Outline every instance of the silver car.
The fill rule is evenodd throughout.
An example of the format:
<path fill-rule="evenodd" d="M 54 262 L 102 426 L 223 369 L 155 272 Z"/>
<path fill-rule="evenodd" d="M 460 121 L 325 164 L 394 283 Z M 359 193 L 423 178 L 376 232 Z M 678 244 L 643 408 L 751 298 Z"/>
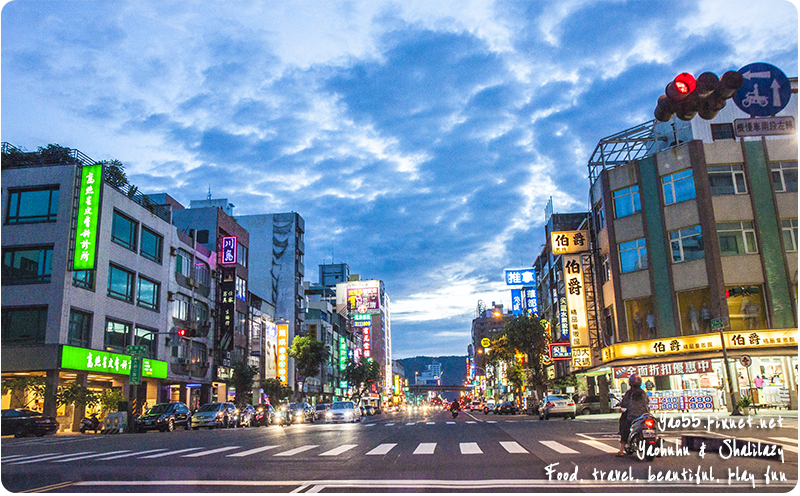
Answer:
<path fill-rule="evenodd" d="M 191 417 L 191 426 L 193 430 L 197 430 L 201 427 L 207 427 L 210 429 L 217 427 L 224 427 L 235 426 L 237 422 L 238 413 L 233 403 L 226 403 L 208 403 L 201 406 Z"/>
<path fill-rule="evenodd" d="M 361 411 L 355 404 L 353 401 L 337 401 L 332 404 L 330 409 L 326 415 L 326 422 L 357 422 L 361 420 Z"/>
<path fill-rule="evenodd" d="M 576 416 L 576 407 L 575 403 L 571 397 L 567 395 L 547 395 L 541 402 L 539 406 L 539 420 L 546 420 L 550 417 L 561 416 L 574 419 Z"/>

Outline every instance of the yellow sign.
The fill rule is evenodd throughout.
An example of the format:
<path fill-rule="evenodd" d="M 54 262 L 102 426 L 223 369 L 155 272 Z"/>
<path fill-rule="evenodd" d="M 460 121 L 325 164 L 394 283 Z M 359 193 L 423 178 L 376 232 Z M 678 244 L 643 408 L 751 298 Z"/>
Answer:
<path fill-rule="evenodd" d="M 567 231 L 551 232 L 551 240 L 552 254 L 557 255 L 575 253 L 579 253 L 589 251 L 589 238 L 587 229 L 578 231 Z"/>
<path fill-rule="evenodd" d="M 571 351 L 572 355 L 572 359 L 571 364 L 572 368 L 583 368 L 592 367 L 591 347 L 580 347 L 578 348 L 572 348 Z"/>
<path fill-rule="evenodd" d="M 588 323 L 584 287 L 584 283 L 581 259 L 580 255 L 570 254 L 562 257 L 568 313 L 568 319 L 570 342 L 572 349 L 589 346 L 589 338 Z"/>
<path fill-rule="evenodd" d="M 480 342 L 481 346 L 485 348 L 490 346 L 491 342 L 489 338 L 482 338 Z"/>
<path fill-rule="evenodd" d="M 281 384 L 288 385 L 288 324 L 277 324 L 278 342 L 277 350 L 278 354 L 278 374 Z"/>
<path fill-rule="evenodd" d="M 716 351 L 722 349 L 720 333 L 710 333 L 690 336 L 620 343 L 602 349 L 602 360 L 606 362 L 618 359 L 627 358 L 656 357 L 695 352 Z M 792 329 L 740 331 L 729 331 L 724 333 L 727 350 L 770 347 L 797 346 L 797 328 Z"/>

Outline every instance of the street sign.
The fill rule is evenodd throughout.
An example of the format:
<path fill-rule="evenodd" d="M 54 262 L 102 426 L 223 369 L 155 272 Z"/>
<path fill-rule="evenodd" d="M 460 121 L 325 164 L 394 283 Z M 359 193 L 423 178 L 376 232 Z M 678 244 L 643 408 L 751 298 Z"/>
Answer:
<path fill-rule="evenodd" d="M 740 363 L 745 367 L 749 367 L 752 362 L 751 357 L 747 355 L 742 355 L 740 359 Z"/>
<path fill-rule="evenodd" d="M 132 356 L 136 355 L 143 356 L 147 354 L 148 348 L 146 345 L 128 345 L 126 348 L 126 354 L 132 355 Z"/>
<path fill-rule="evenodd" d="M 718 331 L 724 328 L 724 323 L 722 318 L 715 318 L 711 320 L 711 326 L 712 330 L 717 331 Z"/>
<path fill-rule="evenodd" d="M 143 359 L 141 355 L 132 355 L 131 360 L 130 372 L 129 383 L 131 386 L 140 384 L 142 377 L 142 363 Z"/>
<path fill-rule="evenodd" d="M 741 110 L 750 115 L 761 117 L 774 116 L 788 104 L 791 93 L 791 84 L 786 76 L 779 68 L 767 63 L 753 63 L 742 67 L 738 72 L 744 77 L 744 83 L 733 97 L 734 102 Z"/>
<path fill-rule="evenodd" d="M 734 119 L 734 133 L 736 137 L 759 136 L 784 135 L 792 135 L 796 133 L 795 121 L 793 116 L 781 116 L 777 117 L 765 117 L 745 119 Z"/>

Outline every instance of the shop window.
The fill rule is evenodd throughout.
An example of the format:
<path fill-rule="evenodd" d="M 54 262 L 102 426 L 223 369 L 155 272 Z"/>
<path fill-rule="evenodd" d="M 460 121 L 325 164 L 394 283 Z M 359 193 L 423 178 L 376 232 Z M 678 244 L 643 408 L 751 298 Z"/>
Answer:
<path fill-rule="evenodd" d="M 45 340 L 47 320 L 47 306 L 36 306 L 32 307 L 2 308 L 2 317 L 1 336 L 3 345 L 28 344 L 44 344 Z"/>
<path fill-rule="evenodd" d="M 711 325 L 712 313 L 709 287 L 699 289 L 677 292 L 676 297 L 680 319 L 679 321 L 682 334 L 687 335 L 708 333 L 712 332 Z"/>
<path fill-rule="evenodd" d="M 109 319 L 107 319 L 106 322 L 104 340 L 104 346 L 106 351 L 120 353 L 124 353 L 126 347 L 130 344 L 130 338 L 131 328 L 130 324 L 125 323 Z"/>
<path fill-rule="evenodd" d="M 45 247 L 27 247 L 23 248 L 17 247 L 2 249 L 3 259 L 2 285 L 38 284 L 51 282 L 53 246 Z"/>
<path fill-rule="evenodd" d="M 629 187 L 614 191 L 612 195 L 614 203 L 615 213 L 615 218 L 622 218 L 633 214 L 637 212 L 641 211 L 641 206 L 639 194 L 639 188 L 637 184 Z"/>
<path fill-rule="evenodd" d="M 785 219 L 781 220 L 781 226 L 784 243 L 784 247 L 787 252 L 798 252 L 798 219 Z"/>
<path fill-rule="evenodd" d="M 7 224 L 15 224 L 45 222 L 55 222 L 57 219 L 57 214 L 59 194 L 59 186 L 50 186 L 52 187 L 18 190 L 10 190 L 8 200 L 8 208 L 6 220 Z"/>
<path fill-rule="evenodd" d="M 143 327 L 137 325 L 135 329 L 135 344 L 139 345 L 143 345 L 147 347 L 146 357 L 151 358 L 155 358 L 155 338 L 157 330 L 155 329 L 150 329 Z"/>
<path fill-rule="evenodd" d="M 652 300 L 650 297 L 625 301 L 626 316 L 626 320 L 628 328 L 628 340 L 631 341 L 653 339 L 657 337 L 657 329 Z"/>
<path fill-rule="evenodd" d="M 159 311 L 160 284 L 140 276 L 138 279 L 137 305 L 155 311 Z"/>
<path fill-rule="evenodd" d="M 648 263 L 646 246 L 646 242 L 644 238 L 639 239 L 619 244 L 619 250 L 621 273 L 625 273 L 644 269 L 648 267 Z"/>
<path fill-rule="evenodd" d="M 109 268 L 108 295 L 109 297 L 132 303 L 134 295 L 134 273 L 112 264 Z"/>
<path fill-rule="evenodd" d="M 797 161 L 788 161 L 786 162 L 771 162 L 771 167 L 773 187 L 775 192 L 797 192 L 798 178 L 797 165 Z"/>
<path fill-rule="evenodd" d="M 752 285 L 748 284 L 743 286 L 758 288 L 755 291 L 748 295 L 733 296 L 725 299 L 728 309 L 730 325 L 730 329 L 734 331 L 754 330 L 767 328 L 767 324 L 763 292 L 763 287 L 759 285 Z M 726 290 L 733 288 L 726 286 Z"/>
<path fill-rule="evenodd" d="M 672 231 L 669 234 L 672 253 L 672 259 L 673 263 L 685 262 L 704 258 L 704 250 L 701 229 L 699 225 L 678 230 Z"/>
<path fill-rule="evenodd" d="M 112 241 L 132 251 L 136 251 L 137 245 L 137 237 L 138 223 L 126 216 L 114 210 L 112 226 Z"/>
<path fill-rule="evenodd" d="M 176 259 L 176 267 L 175 272 L 182 275 L 186 277 L 191 277 L 192 259 L 192 255 L 188 252 L 182 249 L 178 249 Z"/>
<path fill-rule="evenodd" d="M 734 131 L 732 123 L 723 123 L 721 124 L 711 124 L 712 140 L 735 139 Z"/>
<path fill-rule="evenodd" d="M 681 202 L 695 198 L 696 194 L 693 177 L 691 169 L 685 169 L 668 175 L 662 176 L 662 183 L 665 205 L 668 205 Z"/>
<path fill-rule="evenodd" d="M 92 314 L 90 313 L 71 309 L 69 321 L 68 344 L 74 346 L 87 348 L 91 347 Z"/>
<path fill-rule="evenodd" d="M 141 243 L 140 254 L 146 258 L 160 264 L 162 260 L 163 244 L 163 237 L 155 232 L 143 227 L 141 233 Z"/>
<path fill-rule="evenodd" d="M 742 163 L 731 165 L 709 166 L 707 168 L 712 196 L 743 194 L 747 194 L 747 190 L 743 167 Z"/>
<path fill-rule="evenodd" d="M 716 227 L 720 246 L 720 251 L 721 255 L 735 255 L 754 254 L 758 252 L 754 223 L 751 221 L 740 221 L 742 222 L 717 223 Z"/>
<path fill-rule="evenodd" d="M 93 291 L 95 288 L 95 270 L 74 270 L 73 273 L 72 282 L 73 286 Z"/>
<path fill-rule="evenodd" d="M 174 299 L 172 307 L 172 316 L 177 319 L 184 320 L 190 320 L 190 312 L 191 298 L 182 294 L 178 293 L 174 295 Z"/>

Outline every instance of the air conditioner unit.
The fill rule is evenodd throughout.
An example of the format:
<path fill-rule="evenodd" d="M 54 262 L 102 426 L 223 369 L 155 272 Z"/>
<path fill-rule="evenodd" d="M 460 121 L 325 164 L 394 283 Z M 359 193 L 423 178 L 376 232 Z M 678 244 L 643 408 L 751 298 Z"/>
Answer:
<path fill-rule="evenodd" d="M 176 256 L 177 254 L 177 248 L 175 247 L 170 247 L 170 255 L 172 256 Z"/>
<path fill-rule="evenodd" d="M 174 301 L 175 293 L 170 291 L 168 291 L 167 298 L 168 296 L 168 301 Z"/>

